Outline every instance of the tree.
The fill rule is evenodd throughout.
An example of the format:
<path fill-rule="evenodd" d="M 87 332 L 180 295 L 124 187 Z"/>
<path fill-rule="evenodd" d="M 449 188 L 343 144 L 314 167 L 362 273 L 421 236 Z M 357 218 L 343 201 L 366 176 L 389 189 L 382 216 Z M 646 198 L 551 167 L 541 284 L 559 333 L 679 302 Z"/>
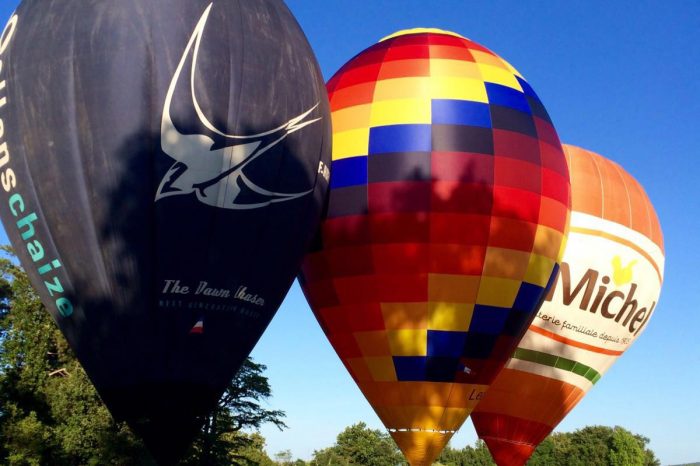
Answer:
<path fill-rule="evenodd" d="M 131 464 L 151 464 L 141 444 L 124 425 L 114 422 L 63 338 L 32 288 L 24 271 L 8 257 L 0 259 L 0 284 L 2 307 L 0 322 L 0 459 L 12 465 L 50 464 L 54 465 Z"/>
<path fill-rule="evenodd" d="M 272 392 L 267 378 L 263 374 L 267 366 L 253 362 L 252 358 L 248 358 L 232 381 L 219 401 L 217 409 L 206 418 L 201 433 L 196 439 L 189 455 L 182 465 L 208 466 L 236 464 L 246 465 L 251 464 L 245 455 L 237 455 L 236 451 L 246 451 L 253 441 L 249 435 L 237 435 L 246 429 L 257 429 L 265 423 L 271 423 L 282 429 L 286 427 L 283 421 L 285 412 L 277 410 L 267 410 L 259 404 L 270 397 Z"/>
<path fill-rule="evenodd" d="M 275 459 L 274 464 L 278 466 L 307 466 L 306 462 L 300 459 L 293 459 L 293 455 L 291 451 L 287 449 L 279 452 L 275 455 Z"/>
<path fill-rule="evenodd" d="M 571 433 L 555 433 L 547 437 L 537 448 L 528 462 L 528 466 L 575 465 L 617 466 L 660 466 L 659 462 L 652 451 L 646 448 L 649 439 L 633 434 L 621 427 L 589 426 Z M 443 466 L 493 466 L 493 461 L 484 442 L 478 440 L 474 447 L 468 446 L 461 450 L 447 446 L 438 459 Z"/>
<path fill-rule="evenodd" d="M 556 433 L 551 435 L 540 444 L 529 461 L 527 466 L 542 466 L 556 464 L 566 464 L 574 466 L 596 465 L 607 466 L 659 466 L 660 463 L 653 452 L 647 446 L 649 439 L 639 435 L 635 435 L 621 427 L 589 426 L 570 433 Z"/>
<path fill-rule="evenodd" d="M 134 436 L 125 424 L 114 421 L 63 337 L 31 286 L 25 272 L 9 258 L 0 258 L 0 464 L 18 465 L 121 465 L 150 466 L 154 464 L 140 440 Z M 260 403 L 271 396 L 271 388 L 264 374 L 265 366 L 248 359 L 220 399 L 217 409 L 208 417 L 184 464 L 210 465 L 274 465 L 264 451 L 264 439 L 258 434 L 246 434 L 243 430 L 255 429 L 268 422 L 284 428 L 282 411 L 264 409 Z"/>
<path fill-rule="evenodd" d="M 616 425 L 613 431 L 611 438 L 609 442 L 610 446 L 610 450 L 608 456 L 609 462 L 611 466 L 646 466 L 648 458 L 645 452 L 644 446 L 645 444 L 641 442 L 639 437 L 635 436 L 630 432 Z"/>
<path fill-rule="evenodd" d="M 246 445 L 234 451 L 232 451 L 230 456 L 231 460 L 229 464 L 244 464 L 260 466 L 276 466 L 276 463 L 269 457 L 265 451 L 265 440 L 260 433 L 256 432 L 249 434 L 240 432 L 234 435 L 244 436 L 249 440 L 241 444 Z"/>
<path fill-rule="evenodd" d="M 331 465 L 336 466 L 364 465 L 371 466 L 394 466 L 403 462 L 403 458 L 392 438 L 386 433 L 379 430 L 369 429 L 365 423 L 361 422 L 347 428 L 337 436 L 336 444 L 329 448 L 315 452 L 311 464 L 321 466 Z"/>
<path fill-rule="evenodd" d="M 644 465 L 647 466 L 661 466 L 660 460 L 656 457 L 655 453 L 651 449 L 646 446 L 650 443 L 650 439 L 644 436 L 638 434 L 634 434 L 638 441 L 643 445 L 645 458 Z"/>
<path fill-rule="evenodd" d="M 443 451 L 438 459 L 440 463 L 446 466 L 493 466 L 494 464 L 488 449 L 483 441 L 478 440 L 473 447 L 469 445 L 462 449 L 455 449 L 448 445 Z"/>
<path fill-rule="evenodd" d="M 350 459 L 343 457 L 335 447 L 330 447 L 318 451 L 314 451 L 311 463 L 312 466 L 349 466 L 352 464 Z"/>
<path fill-rule="evenodd" d="M 278 452 L 275 456 L 275 461 L 278 465 L 283 466 L 293 466 L 293 456 L 291 450 L 285 450 Z"/>

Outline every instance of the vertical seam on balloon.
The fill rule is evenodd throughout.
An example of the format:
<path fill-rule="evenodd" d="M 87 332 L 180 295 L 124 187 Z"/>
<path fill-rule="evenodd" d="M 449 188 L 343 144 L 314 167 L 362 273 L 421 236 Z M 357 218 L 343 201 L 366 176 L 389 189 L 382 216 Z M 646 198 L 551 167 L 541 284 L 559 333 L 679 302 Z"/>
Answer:
<path fill-rule="evenodd" d="M 598 175 L 598 179 L 600 188 L 601 196 L 601 213 L 600 217 L 605 220 L 605 198 L 606 194 L 604 189 L 603 180 L 602 174 L 600 168 L 596 159 L 596 155 L 588 151 L 585 151 L 586 154 L 593 163 L 594 166 Z"/>
<path fill-rule="evenodd" d="M 243 78 L 243 74 L 245 54 L 245 35 L 242 14 L 243 10 L 239 0 L 238 3 L 239 34 L 240 40 L 241 60 L 239 69 L 237 102 L 235 102 L 235 106 L 236 110 L 233 116 L 234 121 L 229 122 L 230 115 L 229 111 L 234 106 L 231 100 L 237 96 L 232 95 L 230 85 L 228 91 L 228 102 L 226 114 L 226 129 L 223 131 L 229 132 L 228 128 L 230 124 L 234 128 L 238 128 L 240 121 L 240 109 L 242 100 Z M 230 183 L 226 181 L 220 189 L 224 190 L 223 202 L 225 202 Z M 233 77 L 234 71 L 233 61 L 229 61 L 229 67 L 230 79 Z M 229 40 L 227 45 L 230 47 L 238 41 Z M 222 214 L 218 212 L 214 218 L 219 218 Z M 232 134 L 243 133 L 237 129 Z M 204 35 L 203 29 L 199 34 Z M 238 178 L 233 182 L 238 183 Z M 192 84 L 194 87 L 194 75 Z"/>
<path fill-rule="evenodd" d="M 473 320 L 473 314 L 476 310 L 483 280 L 486 263 L 486 257 L 492 237 L 493 218 L 493 214 L 496 197 L 496 152 L 495 132 L 493 126 L 494 118 L 492 112 L 492 107 L 490 99 L 487 94 L 490 121 L 491 125 L 490 133 L 492 145 L 492 166 L 490 184 L 490 194 L 491 198 L 488 227 L 488 238 L 484 252 L 484 257 L 480 273 L 478 277 L 478 281 L 473 311 L 469 326 L 467 330 L 467 339 L 471 329 L 471 323 Z M 485 88 L 485 79 L 480 68 L 477 67 L 482 83 Z M 473 49 L 467 46 L 469 53 L 473 55 Z M 472 382 L 467 385 L 484 385 Z M 448 404 L 452 395 L 452 389 L 448 398 Z M 475 63 L 478 64 L 478 60 L 475 56 Z M 463 353 L 460 358 L 465 358 Z M 542 173 L 540 169 L 540 177 L 542 177 Z M 483 188 L 483 183 L 480 184 Z"/>
<path fill-rule="evenodd" d="M 553 397 L 549 397 L 546 402 L 546 407 L 543 411 L 548 414 L 546 420 L 551 422 L 551 418 L 553 411 L 555 413 L 559 403 L 557 399 Z M 546 386 L 553 384 L 555 379 L 548 377 L 546 377 L 545 387 Z M 543 424 L 549 425 L 549 422 L 543 422 Z M 567 381 L 563 383 L 568 383 Z"/>
<path fill-rule="evenodd" d="M 68 112 L 70 116 L 69 121 L 72 121 L 78 130 L 80 127 L 80 120 L 76 109 L 78 90 L 75 54 L 73 48 L 74 41 L 71 41 L 70 50 L 70 76 L 68 86 L 67 85 L 70 95 L 68 100 L 75 103 Z M 92 184 L 90 179 L 86 174 L 84 170 L 76 170 L 76 174 L 79 174 L 83 181 L 76 186 L 81 191 L 80 202 L 86 207 L 83 211 L 87 214 L 90 225 L 97 226 L 89 200 L 90 198 L 89 194 L 92 190 Z M 97 245 L 100 253 L 94 257 L 99 263 L 100 267 L 97 267 L 98 272 L 103 286 L 107 285 L 111 295 L 114 291 L 111 282 L 106 279 L 105 273 L 104 249 L 99 246 L 99 242 L 96 236 L 95 229 L 92 229 L 87 229 L 89 241 Z M 84 167 L 83 160 L 83 156 L 78 138 L 76 132 L 66 131 L 75 149 L 67 152 L 73 155 L 72 160 L 78 162 L 79 166 Z M 73 26 L 72 36 L 75 37 L 75 26 Z"/>
<path fill-rule="evenodd" d="M 241 42 L 229 40 L 229 45 L 236 43 L 240 43 L 240 63 L 238 69 L 238 88 L 236 96 L 231 94 L 231 86 L 229 86 L 228 105 L 228 109 L 235 107 L 235 113 L 233 116 L 234 121 L 230 123 L 235 130 L 234 134 L 247 132 L 238 127 L 241 123 L 241 108 L 243 97 L 244 79 L 245 75 L 244 72 L 246 55 L 245 38 L 245 25 L 243 19 L 243 11 L 246 10 L 242 7 L 241 0 L 237 0 L 237 6 L 239 25 L 238 31 Z M 270 216 L 266 215 L 264 217 L 265 221 L 258 225 L 254 249 L 256 252 L 260 249 L 262 234 L 268 227 Z M 216 222 L 220 217 L 224 215 L 224 209 L 218 209 L 214 217 Z M 233 77 L 235 67 L 233 61 L 229 61 L 230 76 Z M 226 182 L 224 189 L 227 190 L 230 183 Z M 237 99 L 233 103 L 232 99 Z M 228 110 L 227 112 L 227 119 L 228 121 Z M 234 182 L 238 183 L 238 179 Z M 227 121 L 227 127 L 229 122 Z"/>
<path fill-rule="evenodd" d="M 634 230 L 633 225 L 633 213 L 632 209 L 630 192 L 629 191 L 626 178 L 622 172 L 620 166 L 616 163 L 610 161 L 609 165 L 611 165 L 614 169 L 620 178 L 625 191 L 627 204 L 628 204 L 629 222 L 628 227 L 632 230 Z"/>
<path fill-rule="evenodd" d="M 88 229 L 92 240 L 99 251 L 96 258 L 100 266 L 96 268 L 103 276 L 103 285 L 109 289 L 109 296 L 118 296 L 124 299 L 124 293 L 121 288 L 114 290 L 114 283 L 108 278 L 106 265 L 109 261 L 105 259 L 105 249 L 100 243 L 99 239 L 96 234 L 97 228 Z M 83 184 L 79 187 L 86 198 L 85 200 L 87 204 L 85 210 L 89 218 L 90 224 L 96 226 L 95 221 L 89 198 L 89 195 L 92 190 L 92 178 L 86 175 L 85 170 L 79 170 L 82 176 Z M 71 58 L 71 74 L 73 86 L 73 101 L 76 102 L 76 98 L 78 86 L 75 76 L 77 76 L 75 69 L 76 61 Z M 130 342 L 125 332 L 119 332 L 121 340 L 125 347 L 129 347 Z M 83 162 L 83 155 L 78 144 L 74 153 L 78 154 L 79 161 Z M 75 112 L 76 108 L 74 107 L 71 113 L 73 119 L 76 123 L 79 118 Z M 115 221 L 110 213 L 107 223 L 111 225 Z M 75 56 L 72 49 L 70 57 Z M 113 168 L 110 163 L 111 171 L 106 173 L 109 175 Z M 124 260 L 119 262 L 123 264 Z M 114 159 L 110 158 L 110 162 Z M 76 37 L 74 32 L 73 37 Z M 117 270 L 113 270 L 113 273 Z"/>
<path fill-rule="evenodd" d="M 578 403 L 590 390 L 596 384 L 593 383 L 586 386 L 586 388 L 582 388 L 577 385 L 570 384 L 574 387 L 564 399 L 564 412 L 563 412 L 560 420 L 555 424 L 558 424 Z M 600 372 L 598 380 L 603 376 L 605 372 Z M 573 398 L 578 398 L 578 400 L 570 401 Z"/>
<path fill-rule="evenodd" d="M 159 129 L 153 128 L 154 125 L 160 123 L 160 119 L 151 119 L 149 127 L 150 132 L 148 140 L 149 140 L 151 158 L 149 166 L 150 170 L 150 186 L 158 186 L 160 177 L 156 175 L 157 170 L 156 167 L 160 146 L 152 142 L 156 139 L 149 137 L 152 135 L 159 134 Z M 160 82 L 157 78 L 158 70 L 155 64 L 155 55 L 151 46 L 154 42 L 153 27 L 148 27 L 148 40 L 146 44 L 146 56 L 149 57 L 147 65 L 147 72 L 152 84 Z M 159 264 L 157 260 L 149 260 L 153 265 L 149 279 L 150 284 L 149 289 L 152 290 L 149 297 L 152 301 L 154 305 L 157 301 L 156 282 Z M 156 253 L 157 235 L 156 230 L 158 222 L 154 222 L 149 230 L 150 234 L 149 242 L 150 244 L 149 253 L 153 258 Z M 148 115 L 157 115 L 156 98 L 158 91 L 154 97 L 153 86 L 148 86 L 151 90 L 149 99 L 146 99 L 147 105 Z M 156 212 L 155 203 L 150 204 L 151 218 L 156 218 Z M 160 87 L 156 85 L 156 91 Z"/>
<path fill-rule="evenodd" d="M 490 130 L 490 135 L 493 149 L 491 156 L 491 161 L 493 169 L 491 172 L 492 177 L 490 185 L 491 202 L 489 216 L 487 243 L 484 252 L 484 258 L 478 280 L 475 299 L 473 305 L 476 308 L 484 275 L 484 271 L 486 263 L 485 258 L 488 253 L 488 250 L 491 239 L 491 233 L 493 218 L 493 211 L 495 200 L 495 167 L 496 163 L 495 144 L 493 125 Z M 442 421 L 450 404 L 455 384 L 460 383 L 453 380 L 451 384 L 447 399 L 440 422 Z M 489 100 L 488 106 L 489 110 L 489 117 L 493 122 L 492 107 Z M 471 323 L 466 332 L 467 339 L 470 332 Z M 481 80 L 485 87 L 484 77 L 481 75 Z M 465 385 L 481 385 L 472 382 Z M 481 190 L 485 184 L 479 182 Z M 462 352 L 460 359 L 465 358 Z M 468 47 L 467 48 L 471 54 L 472 49 Z M 455 377 L 458 374 L 456 370 Z M 454 369 L 459 369 L 459 366 Z M 468 415 L 472 413 L 470 411 Z"/>
<path fill-rule="evenodd" d="M 211 1 L 200 17 L 192 35 L 189 39 L 192 45 L 193 50 L 188 51 L 192 56 L 190 63 L 191 68 L 188 73 L 190 82 L 190 86 L 193 102 L 195 99 L 195 89 L 196 85 L 195 78 L 196 63 L 194 50 L 198 50 L 199 45 L 203 39 L 206 23 L 199 30 L 199 24 L 207 13 L 207 9 L 211 8 L 209 15 L 214 8 L 213 6 L 214 2 Z M 225 209 L 209 209 L 210 214 L 207 220 L 208 225 L 206 238 L 210 239 L 214 236 L 218 229 L 217 227 L 222 216 L 225 215 Z M 235 129 L 238 123 L 237 120 L 239 114 L 238 107 L 234 115 L 236 122 L 229 122 L 229 111 L 232 107 L 232 98 L 230 85 L 228 89 L 228 101 L 226 107 L 225 122 L 223 131 L 229 133 L 228 129 L 231 124 Z M 202 252 L 207 256 L 207 263 L 211 262 L 212 252 L 211 244 L 209 240 L 202 248 Z M 232 60 L 229 60 L 229 79 L 232 79 Z M 210 313 L 203 310 L 198 313 L 204 318 Z M 210 94 L 211 96 L 210 88 L 206 86 L 207 91 L 207 96 L 211 102 Z M 241 22 L 241 27 L 237 30 L 242 31 L 242 24 L 241 13 L 237 16 Z M 224 183 L 223 189 L 220 185 L 219 190 L 224 189 L 228 189 L 228 183 Z M 229 40 L 226 45 L 231 45 L 238 42 Z M 209 126 L 204 124 L 205 129 L 211 130 Z M 239 82 L 239 86 L 242 86 L 242 78 Z M 210 19 L 207 15 L 206 19 L 207 23 Z M 241 9 L 239 4 L 238 12 L 240 13 Z M 239 133 L 236 129 L 233 134 Z M 240 105 L 240 98 L 237 104 Z M 212 117 L 215 112 L 212 110 Z M 241 58 L 241 64 L 244 59 Z M 217 191 L 218 196 L 220 191 Z"/>
<path fill-rule="evenodd" d="M 270 162 L 271 168 L 275 167 L 275 170 L 270 170 L 270 172 L 275 172 L 275 176 L 272 178 L 273 184 L 276 192 L 280 192 L 279 190 L 280 182 L 282 178 L 283 171 L 283 167 L 290 151 L 288 149 L 289 139 L 288 139 L 278 146 L 280 150 L 280 155 L 275 157 L 277 163 L 273 166 Z M 284 111 L 285 109 L 285 115 L 282 120 L 286 120 L 289 113 L 289 103 L 285 101 Z M 266 226 L 265 230 L 269 229 L 269 223 L 273 216 L 266 216 L 266 220 L 265 224 Z M 285 30 L 284 31 L 280 30 L 279 33 L 281 36 L 284 32 L 285 37 L 288 35 L 289 31 Z M 276 79 L 282 79 L 282 74 L 280 71 L 280 74 L 276 76 Z M 305 105 L 303 109 L 298 110 L 298 112 L 304 112 Z M 242 36 L 242 41 L 245 41 L 244 34 Z M 228 183 L 226 183 L 226 189 L 228 192 Z M 245 47 L 242 47 L 244 54 L 245 52 Z M 240 110 L 238 110 L 236 115 L 240 114 Z M 297 114 L 297 110 L 295 110 L 293 114 Z M 241 99 L 239 99 L 239 108 L 240 104 Z M 260 243 L 258 239 L 258 247 Z M 270 12 L 271 17 L 273 12 Z M 276 18 L 279 19 L 279 16 Z M 315 187 L 315 183 L 313 186 Z M 275 309 L 275 313 L 277 312 Z M 240 0 L 239 1 L 240 6 Z"/>
<path fill-rule="evenodd" d="M 654 238 L 655 234 L 656 227 L 657 225 L 660 232 L 660 228 L 658 218 L 655 219 L 655 213 L 648 197 L 642 186 L 637 182 L 637 188 L 642 198 L 645 211 L 647 219 L 648 231 L 647 235 L 655 244 L 659 245 L 663 254 L 662 238 Z"/>
<path fill-rule="evenodd" d="M 367 123 L 368 126 L 365 171 L 365 189 L 366 209 L 365 216 L 367 223 L 367 230 L 371 239 L 374 234 L 373 219 L 373 215 L 370 209 L 370 179 L 369 175 L 370 169 L 370 149 L 372 128 L 371 121 L 371 117 L 374 110 L 375 97 L 381 71 L 388 48 L 384 48 L 382 58 L 372 91 L 372 95 L 369 121 Z M 370 240 L 368 245 L 369 263 L 371 267 L 371 276 L 377 275 L 376 274 L 374 241 Z M 382 301 L 379 301 L 380 314 L 382 315 L 383 331 L 383 337 L 389 344 L 388 331 L 382 310 Z M 400 382 L 396 373 L 396 369 L 393 354 L 390 354 L 395 375 L 397 382 Z M 366 356 L 362 353 L 362 360 L 366 365 Z M 401 389 L 398 390 L 399 397 L 401 397 Z M 352 331 L 353 339 L 355 339 L 355 332 Z M 373 376 L 371 381 L 375 382 Z"/>
<path fill-rule="evenodd" d="M 431 300 L 430 293 L 430 265 L 432 262 L 432 249 L 430 246 L 433 240 L 432 235 L 431 218 L 428 212 L 428 269 L 427 282 L 428 292 L 427 297 L 428 319 L 427 328 L 429 331 L 430 323 L 430 304 Z M 436 427 L 440 428 L 447 413 L 447 411 L 453 391 L 455 383 L 454 377 L 456 377 L 459 364 L 458 360 L 453 379 L 450 383 L 448 395 L 442 408 L 442 413 Z M 433 189 L 434 189 L 432 168 L 434 141 L 432 129 L 431 132 L 430 163 L 429 168 L 430 172 L 429 177 L 431 181 L 429 193 L 430 197 L 429 204 L 430 207 L 429 212 L 433 212 Z M 428 48 L 428 73 L 430 78 L 432 78 L 432 58 L 430 54 L 430 44 L 426 45 Z M 432 105 L 432 94 L 429 90 L 427 96 L 431 103 L 431 128 L 433 124 Z M 426 342 L 426 360 L 427 358 L 427 342 Z M 426 330 L 426 340 L 429 338 Z"/>
<path fill-rule="evenodd" d="M 150 173 L 151 186 L 159 187 L 161 177 L 157 173 L 158 160 L 161 156 L 160 132 L 163 109 L 159 100 L 160 93 L 151 91 L 151 97 L 148 101 L 148 115 L 156 115 L 160 114 L 160 118 L 151 119 L 151 135 L 158 135 L 157 139 L 149 137 L 150 143 L 149 153 L 151 154 Z M 158 304 L 157 279 L 160 273 L 161 264 L 158 258 L 157 248 L 159 232 L 159 222 L 153 222 L 150 229 L 150 245 L 148 261 L 152 264 L 149 290 L 151 290 L 148 297 L 153 306 L 154 311 L 159 310 Z M 156 61 L 158 54 L 154 53 L 152 44 L 155 44 L 154 37 L 154 28 L 144 26 L 148 31 L 148 40 L 146 44 L 146 54 L 149 58 L 148 64 L 151 83 L 160 83 Z M 149 313 L 150 323 L 159 336 L 165 321 L 154 316 L 155 313 Z M 163 348 L 159 349 L 160 355 L 171 354 L 168 339 L 163 339 L 164 343 Z M 148 203 L 152 218 L 157 218 L 156 214 L 157 210 L 155 203 Z M 162 365 L 159 369 L 161 373 L 156 375 L 157 378 L 170 367 L 170 363 Z M 160 91 L 160 84 L 155 84 L 157 91 Z"/>
<path fill-rule="evenodd" d="M 428 290 L 427 299 L 428 319 L 426 335 L 426 339 L 428 339 L 428 332 L 430 329 L 430 304 L 431 300 L 430 295 L 430 265 L 432 261 L 431 253 L 433 249 L 429 247 L 433 243 L 430 212 L 433 212 L 433 190 L 434 188 L 432 166 L 433 168 L 434 142 L 433 132 L 431 130 L 431 141 L 429 165 L 430 174 L 429 172 L 430 188 L 429 193 L 430 197 L 429 202 L 429 211 L 427 220 L 428 230 L 428 267 L 427 284 Z M 441 430 L 444 418 L 445 418 L 455 383 L 453 379 L 449 385 L 449 390 L 448 395 L 442 408 L 442 413 L 436 427 Z M 430 44 L 427 44 L 428 52 L 428 69 L 429 77 L 432 78 L 432 62 L 433 58 L 430 53 Z M 431 129 L 433 124 L 432 106 L 433 98 L 429 91 L 427 97 L 431 104 Z M 426 350 L 426 360 L 428 358 Z M 455 366 L 455 375 L 457 368 Z M 428 343 L 426 340 L 426 348 Z"/>
<path fill-rule="evenodd" d="M 636 188 L 637 188 L 638 192 L 642 195 L 643 201 L 642 203 L 644 207 L 644 211 L 646 215 L 647 228 L 648 236 L 652 241 L 656 243 L 654 236 L 654 221 L 652 215 L 650 211 L 650 202 L 647 197 L 641 185 L 637 184 Z"/>

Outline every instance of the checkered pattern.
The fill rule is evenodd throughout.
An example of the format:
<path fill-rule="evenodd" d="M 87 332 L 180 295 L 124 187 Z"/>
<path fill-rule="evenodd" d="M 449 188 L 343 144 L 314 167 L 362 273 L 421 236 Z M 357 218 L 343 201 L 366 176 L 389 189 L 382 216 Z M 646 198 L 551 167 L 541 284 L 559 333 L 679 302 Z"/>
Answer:
<path fill-rule="evenodd" d="M 511 65 L 480 45 L 456 35 L 436 32 L 412 32 L 392 36 L 354 57 L 327 83 L 333 118 L 333 156 L 329 207 L 318 242 L 305 260 L 302 275 L 303 288 L 322 327 L 349 371 L 389 428 L 457 429 L 471 408 L 466 387 L 489 384 L 507 360 L 528 324 L 560 260 L 570 203 L 568 170 L 559 140 L 544 107 L 531 87 Z M 390 410 L 380 394 L 401 389 L 400 384 L 433 386 L 436 396 L 408 396 L 407 403 L 417 408 L 415 415 Z M 452 387 L 443 396 L 443 384 Z"/>

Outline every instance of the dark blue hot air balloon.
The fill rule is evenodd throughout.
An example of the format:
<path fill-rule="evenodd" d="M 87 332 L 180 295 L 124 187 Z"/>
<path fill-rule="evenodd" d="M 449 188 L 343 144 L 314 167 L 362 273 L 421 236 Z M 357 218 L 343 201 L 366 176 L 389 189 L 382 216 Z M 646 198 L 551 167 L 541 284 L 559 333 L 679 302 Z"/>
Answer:
<path fill-rule="evenodd" d="M 281 1 L 175 0 L 25 0 L 6 25 L 0 40 L 0 215 L 14 247 L 33 283 L 116 419 L 128 421 L 161 463 L 173 463 L 184 451 L 201 423 L 269 323 L 297 273 L 301 257 L 317 225 L 328 184 L 330 120 L 325 89 L 315 58 L 298 24 Z"/>

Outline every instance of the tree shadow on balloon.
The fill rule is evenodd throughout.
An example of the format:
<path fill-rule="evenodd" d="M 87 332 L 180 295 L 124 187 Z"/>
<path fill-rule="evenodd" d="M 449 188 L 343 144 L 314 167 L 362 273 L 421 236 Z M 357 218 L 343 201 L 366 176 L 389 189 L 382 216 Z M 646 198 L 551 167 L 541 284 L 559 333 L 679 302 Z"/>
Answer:
<path fill-rule="evenodd" d="M 416 395 L 399 391 L 388 401 L 386 391 L 372 388 L 381 375 L 364 360 L 390 356 L 394 367 L 390 378 L 410 382 L 455 382 L 459 384 L 489 385 L 507 362 L 538 309 L 551 269 L 537 272 L 531 265 L 531 254 L 548 254 L 559 247 L 561 236 L 542 228 L 539 232 L 541 179 L 528 181 L 530 191 L 513 189 L 494 168 L 494 155 L 457 153 L 408 153 L 369 155 L 367 162 L 367 184 L 335 188 L 330 193 L 327 218 L 308 255 L 299 280 L 320 324 L 344 364 L 387 427 L 397 427 L 396 415 L 403 425 L 419 427 L 418 418 L 386 408 L 388 403 L 397 406 L 416 406 Z M 427 333 L 415 332 L 410 348 L 425 348 L 416 354 L 394 353 L 396 342 L 387 334 L 408 329 L 429 329 Z M 375 327 L 367 305 L 381 302 L 380 327 Z M 468 400 L 451 400 L 454 406 L 462 406 Z M 452 320 L 451 326 L 440 323 L 440 319 Z M 564 401 L 565 393 L 551 403 Z"/>

